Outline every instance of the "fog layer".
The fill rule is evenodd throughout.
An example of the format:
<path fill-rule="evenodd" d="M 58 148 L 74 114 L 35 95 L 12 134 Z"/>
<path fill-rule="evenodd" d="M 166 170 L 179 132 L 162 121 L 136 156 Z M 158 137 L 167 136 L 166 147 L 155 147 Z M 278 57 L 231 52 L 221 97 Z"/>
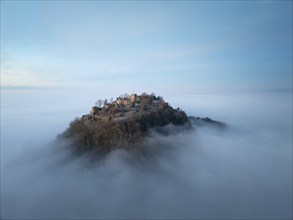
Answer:
<path fill-rule="evenodd" d="M 160 136 L 156 134 L 146 139 L 144 145 L 147 150 L 147 154 L 117 150 L 96 162 L 92 162 L 92 157 L 85 155 L 74 157 L 64 148 L 64 144 L 54 142 L 56 135 L 64 130 L 73 118 L 88 112 L 91 105 L 95 100 L 72 98 L 67 94 L 57 96 L 47 91 L 11 91 L 2 92 L 1 115 L 1 218 L 178 218 L 264 218 L 269 219 L 292 218 L 292 94 L 268 94 L 207 96 L 163 97 L 174 107 L 180 107 L 190 115 L 208 117 L 228 123 L 228 129 L 222 130 L 211 127 L 197 127 L 194 131 L 181 133 L 170 136 Z"/>

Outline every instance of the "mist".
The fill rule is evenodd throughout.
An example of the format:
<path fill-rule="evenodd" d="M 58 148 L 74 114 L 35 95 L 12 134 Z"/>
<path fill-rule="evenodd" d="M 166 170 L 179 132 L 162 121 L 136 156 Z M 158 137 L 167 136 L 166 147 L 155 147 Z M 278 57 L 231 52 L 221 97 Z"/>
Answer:
<path fill-rule="evenodd" d="M 95 100 L 93 95 L 84 96 L 77 91 L 66 92 L 41 90 L 8 90 L 2 91 L 1 110 L 1 218 L 37 219 L 84 218 L 139 218 L 143 219 L 158 218 L 188 218 L 197 219 L 219 218 L 232 219 L 238 218 L 255 219 L 292 219 L 292 93 L 266 93 L 223 95 L 192 95 L 164 97 L 174 108 L 180 107 L 189 115 L 207 117 L 224 122 L 228 125 L 225 130 L 210 126 L 195 126 L 194 130 L 166 136 L 153 133 L 142 144 L 144 151 L 132 151 L 116 150 L 101 158 L 95 158 L 87 154 L 77 157 L 72 155 L 64 143 L 56 142 L 55 139 L 58 134 L 65 130 L 71 120 L 88 112 Z"/>

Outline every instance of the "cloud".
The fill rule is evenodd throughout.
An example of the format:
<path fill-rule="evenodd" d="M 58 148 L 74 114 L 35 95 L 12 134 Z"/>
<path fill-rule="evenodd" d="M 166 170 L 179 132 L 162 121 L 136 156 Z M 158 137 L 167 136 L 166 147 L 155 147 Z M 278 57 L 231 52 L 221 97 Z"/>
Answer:
<path fill-rule="evenodd" d="M 213 105 L 207 106 L 207 100 L 201 103 L 212 111 L 218 111 L 225 119 L 224 109 L 231 114 L 230 126 L 225 131 L 208 127 L 197 127 L 194 131 L 165 136 L 154 134 L 146 139 L 143 145 L 143 151 L 127 152 L 123 150 L 116 150 L 104 157 L 94 157 L 86 154 L 74 158 L 65 147 L 66 143 L 56 145 L 52 140 L 57 133 L 65 128 L 64 117 L 69 114 L 67 110 L 62 114 L 52 113 L 51 101 L 39 111 L 34 110 L 35 114 L 27 114 L 32 109 L 27 105 L 21 109 L 28 116 L 24 118 L 10 115 L 7 109 L 2 113 L 5 117 L 1 124 L 6 128 L 2 131 L 1 199 L 1 218 L 197 218 L 224 218 L 271 219 L 292 218 L 292 125 L 288 120 L 290 106 L 279 107 L 283 99 L 260 99 L 263 106 L 270 106 L 264 114 L 253 102 L 238 96 L 236 105 L 230 110 L 230 104 L 235 102 L 236 98 L 231 101 L 231 97 L 221 103 L 222 109 Z M 31 126 L 24 130 L 19 127 L 28 120 Z M 287 109 L 280 116 L 280 109 Z M 47 117 L 39 117 L 41 113 Z M 16 140 L 15 134 L 19 134 Z"/>

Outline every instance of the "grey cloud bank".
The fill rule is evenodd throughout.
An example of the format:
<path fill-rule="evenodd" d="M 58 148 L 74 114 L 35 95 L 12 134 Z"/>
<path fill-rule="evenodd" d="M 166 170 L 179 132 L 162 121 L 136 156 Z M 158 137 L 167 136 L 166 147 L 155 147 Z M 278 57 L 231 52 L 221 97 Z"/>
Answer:
<path fill-rule="evenodd" d="M 137 152 L 114 151 L 96 163 L 89 162 L 91 157 L 84 155 L 73 159 L 68 151 L 60 146 L 56 146 L 53 141 L 56 135 L 66 128 L 69 122 L 76 116 L 83 114 L 95 100 L 83 99 L 78 95 L 71 99 L 68 94 L 56 96 L 53 92 L 45 92 L 41 95 L 27 91 L 19 93 L 11 90 L 2 94 L 4 98 L 1 104 L 1 218 L 152 218 L 244 218 L 253 219 L 262 218 L 271 219 L 292 218 L 292 94 L 266 94 L 219 96 L 210 95 L 202 96 L 166 97 L 173 107 L 180 107 L 190 115 L 206 116 L 229 123 L 229 128 L 223 131 L 207 127 L 197 127 L 193 132 L 183 133 L 168 137 L 155 135 L 147 139 L 145 144 L 150 150 L 147 158 Z"/>

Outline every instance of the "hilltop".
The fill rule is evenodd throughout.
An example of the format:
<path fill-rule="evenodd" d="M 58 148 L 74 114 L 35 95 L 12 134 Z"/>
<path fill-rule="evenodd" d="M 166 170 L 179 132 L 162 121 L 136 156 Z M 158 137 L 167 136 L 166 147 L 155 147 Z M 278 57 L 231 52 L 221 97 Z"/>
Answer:
<path fill-rule="evenodd" d="M 98 100 L 92 108 L 90 113 L 83 116 L 72 121 L 69 126 L 59 137 L 59 139 L 69 140 L 73 149 L 79 152 L 93 150 L 101 152 L 108 152 L 116 148 L 131 149 L 136 147 L 138 143 L 142 142 L 144 137 L 148 136 L 151 129 L 161 134 L 167 135 L 171 133 L 187 130 L 193 128 L 192 124 L 196 126 L 208 125 L 219 128 L 225 127 L 225 124 L 208 118 L 192 117 L 188 117 L 185 112 L 179 108 L 173 109 L 169 103 L 164 101 L 163 97 L 157 96 L 153 94 L 142 93 L 141 95 L 134 94 L 130 95 L 124 95 L 111 100 L 109 103 L 107 99 L 103 100 Z M 166 129 L 166 125 L 172 125 L 174 129 Z"/>
<path fill-rule="evenodd" d="M 141 95 L 133 94 L 131 96 L 127 95 L 119 97 L 109 102 L 106 99 L 103 103 L 101 100 L 97 100 L 96 106 L 93 106 L 90 113 L 78 118 L 71 122 L 68 129 L 58 137 L 70 140 L 77 150 L 94 150 L 106 152 L 116 148 L 122 148 L 129 149 L 134 147 L 136 143 L 141 142 L 143 138 L 147 135 L 149 130 L 152 128 L 158 131 L 163 127 L 169 124 L 187 129 L 191 127 L 190 121 L 185 112 L 178 108 L 176 109 L 172 108 L 162 97 L 151 94 L 142 93 Z"/>

